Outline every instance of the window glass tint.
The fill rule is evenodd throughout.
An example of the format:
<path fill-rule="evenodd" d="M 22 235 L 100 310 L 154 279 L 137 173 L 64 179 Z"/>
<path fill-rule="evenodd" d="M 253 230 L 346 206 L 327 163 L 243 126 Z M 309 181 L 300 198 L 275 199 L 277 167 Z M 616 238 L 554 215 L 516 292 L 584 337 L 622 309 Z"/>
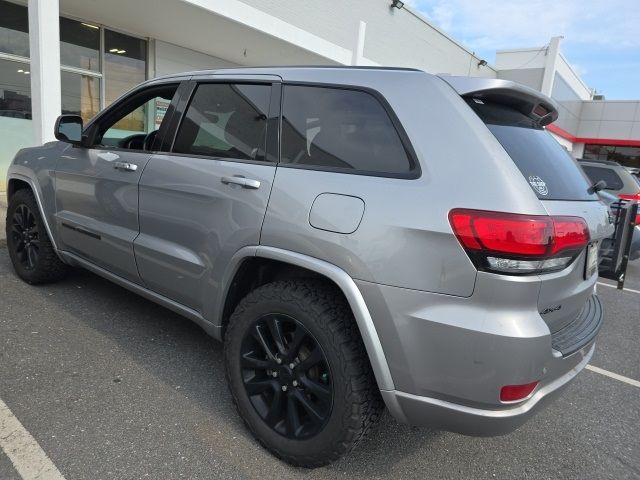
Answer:
<path fill-rule="evenodd" d="M 606 190 L 621 190 L 624 185 L 622 180 L 618 174 L 611 169 L 584 165 L 582 167 L 592 182 L 595 183 L 601 180 L 605 181 L 607 185 Z"/>
<path fill-rule="evenodd" d="M 587 193 L 590 183 L 578 164 L 560 144 L 545 129 L 533 128 L 534 124 L 527 116 L 508 107 L 487 102 L 479 103 L 468 99 L 468 104 L 481 118 L 509 155 L 538 197 L 543 200 L 597 200 L 597 195 Z"/>
<path fill-rule="evenodd" d="M 25 57 L 29 57 L 28 11 L 26 6 L 18 5 L 2 0 L 0 0 L 0 52 L 17 55 Z"/>
<path fill-rule="evenodd" d="M 158 110 L 171 103 L 177 89 L 177 85 L 169 85 L 161 87 L 151 87 L 129 100 L 114 107 L 119 114 L 109 117 L 100 124 L 97 141 L 101 145 L 140 150 L 143 149 L 143 143 L 147 135 L 158 130 L 164 117 L 164 109 L 160 115 Z"/>
<path fill-rule="evenodd" d="M 365 92 L 343 89 L 289 85 L 284 90 L 281 161 L 288 164 L 305 165 L 330 168 L 353 169 L 365 172 L 393 174 L 406 174 L 412 170 L 413 165 L 387 112 L 375 97 Z"/>
<path fill-rule="evenodd" d="M 100 31 L 98 27 L 89 23 L 85 23 L 61 17 L 60 20 L 60 56 L 61 64 L 80 68 L 93 71 L 100 71 L 99 59 L 100 37 Z"/>
<path fill-rule="evenodd" d="M 271 89 L 271 85 L 225 84 L 203 84 L 198 86 L 179 129 L 173 149 L 175 152 L 223 158 L 229 158 L 249 160 L 264 160 L 267 119 Z"/>

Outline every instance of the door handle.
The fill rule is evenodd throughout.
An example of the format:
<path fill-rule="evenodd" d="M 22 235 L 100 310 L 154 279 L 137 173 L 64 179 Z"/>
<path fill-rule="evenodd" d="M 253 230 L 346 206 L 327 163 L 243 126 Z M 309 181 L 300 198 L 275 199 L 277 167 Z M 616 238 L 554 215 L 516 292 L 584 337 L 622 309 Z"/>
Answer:
<path fill-rule="evenodd" d="M 137 170 L 138 166 L 135 164 L 130 163 L 121 161 L 117 161 L 113 164 L 115 169 L 126 171 L 132 171 L 132 172 Z"/>
<path fill-rule="evenodd" d="M 246 178 L 241 176 L 234 176 L 230 177 L 222 177 L 220 181 L 224 184 L 233 184 L 242 186 L 243 188 L 252 189 L 258 189 L 260 186 L 260 181 L 255 180 Z"/>

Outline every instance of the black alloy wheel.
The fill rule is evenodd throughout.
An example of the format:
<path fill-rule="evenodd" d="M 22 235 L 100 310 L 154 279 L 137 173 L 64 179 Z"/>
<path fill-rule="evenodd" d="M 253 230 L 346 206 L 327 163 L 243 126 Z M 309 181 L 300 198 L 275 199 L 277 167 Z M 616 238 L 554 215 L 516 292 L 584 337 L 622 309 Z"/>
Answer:
<path fill-rule="evenodd" d="M 246 333 L 241 343 L 240 356 L 241 373 L 244 386 L 251 403 L 262 420 L 273 430 L 286 438 L 298 440 L 308 439 L 318 434 L 324 427 L 331 415 L 333 400 L 332 377 L 326 357 L 320 345 L 310 332 L 299 322 L 289 316 L 282 314 L 270 314 L 260 317 Z"/>
<path fill-rule="evenodd" d="M 25 270 L 30 271 L 35 269 L 38 265 L 40 254 L 40 234 L 36 220 L 36 216 L 26 204 L 20 204 L 16 209 L 11 219 L 11 228 L 10 232 L 15 256 Z"/>

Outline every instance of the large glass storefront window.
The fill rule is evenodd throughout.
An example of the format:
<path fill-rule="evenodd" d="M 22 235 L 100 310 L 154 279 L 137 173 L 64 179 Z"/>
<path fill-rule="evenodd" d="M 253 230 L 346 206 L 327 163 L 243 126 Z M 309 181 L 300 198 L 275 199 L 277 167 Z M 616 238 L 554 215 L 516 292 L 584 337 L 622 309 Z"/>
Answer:
<path fill-rule="evenodd" d="M 105 30 L 104 54 L 105 106 L 109 105 L 124 93 L 131 89 L 146 79 L 147 47 L 147 41 L 109 30 Z M 137 109 L 122 119 L 114 128 L 128 132 L 144 132 L 146 128 L 148 106 Z"/>
<path fill-rule="evenodd" d="M 29 58 L 28 12 L 26 7 L 2 0 L 0 0 L 0 52 Z"/>
<path fill-rule="evenodd" d="M 62 113 L 80 115 L 86 123 L 90 119 L 97 114 L 100 108 L 100 79 L 96 77 L 63 71 L 61 73 L 62 95 Z"/>
<path fill-rule="evenodd" d="M 0 59 L 0 193 L 6 189 L 6 181 L 5 174 L 12 159 L 17 151 L 22 148 L 33 144 L 32 116 L 29 53 L 28 15 L 27 8 L 4 0 L 0 0 L 0 54 L 9 54 Z"/>
<path fill-rule="evenodd" d="M 100 71 L 100 27 L 92 24 L 60 17 L 60 50 L 61 64 L 67 66 L 98 72 Z"/>
<path fill-rule="evenodd" d="M 23 119 L 31 119 L 31 95 L 29 65 L 24 63 L 0 59 L 0 117 L 16 118 Z"/>
<path fill-rule="evenodd" d="M 60 17 L 61 100 L 62 114 L 79 114 L 86 122 L 124 93 L 145 80 L 147 75 L 147 41 L 142 39 L 107 29 L 89 22 Z M 0 192 L 6 188 L 4 175 L 12 158 L 19 149 L 33 144 L 31 89 L 28 6 L 5 0 L 0 1 Z M 152 127 L 155 112 L 161 110 L 156 104 L 139 108 L 122 120 L 118 126 L 123 132 L 142 132 Z"/>
<path fill-rule="evenodd" d="M 584 151 L 583 158 L 587 159 L 606 160 L 615 161 L 626 167 L 631 167 L 640 168 L 640 146 L 624 146 L 604 145 L 586 144 Z"/>

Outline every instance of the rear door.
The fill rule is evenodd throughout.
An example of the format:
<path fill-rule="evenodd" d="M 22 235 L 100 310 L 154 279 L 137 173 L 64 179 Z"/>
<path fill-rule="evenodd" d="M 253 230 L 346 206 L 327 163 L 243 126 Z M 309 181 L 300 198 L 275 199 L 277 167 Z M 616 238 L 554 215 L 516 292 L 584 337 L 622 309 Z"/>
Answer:
<path fill-rule="evenodd" d="M 140 89 L 112 106 L 85 130 L 93 144 L 90 148 L 79 147 L 69 148 L 57 162 L 55 187 L 56 205 L 56 226 L 62 249 L 73 253 L 115 274 L 135 283 L 140 283 L 133 251 L 133 241 L 138 234 L 138 183 L 144 169 L 152 155 L 153 141 L 165 123 L 162 116 L 158 116 L 158 105 L 168 105 L 174 98 L 178 84 L 166 85 L 157 85 Z"/>
<path fill-rule="evenodd" d="M 241 80 L 216 76 L 208 79 L 194 80 L 190 100 L 179 103 L 172 126 L 175 131 L 169 153 L 153 155 L 146 167 L 140 182 L 140 234 L 135 243 L 135 254 L 140 275 L 148 288 L 207 316 L 213 315 L 217 291 L 221 277 L 232 256 L 244 246 L 257 245 L 276 169 L 277 147 L 277 124 L 280 88 L 277 77 L 245 77 Z"/>
<path fill-rule="evenodd" d="M 592 294 L 598 271 L 588 271 L 588 255 L 597 255 L 599 242 L 613 233 L 607 208 L 598 198 L 596 194 L 587 192 L 591 183 L 578 164 L 548 132 L 537 126 L 531 119 L 510 107 L 489 101 L 469 99 L 468 103 L 484 121 L 516 165 L 544 206 L 549 215 L 581 217 L 587 222 L 592 247 L 587 247 L 570 266 L 558 272 L 540 275 L 541 282 L 538 303 L 539 311 L 553 334 L 576 319 Z"/>

